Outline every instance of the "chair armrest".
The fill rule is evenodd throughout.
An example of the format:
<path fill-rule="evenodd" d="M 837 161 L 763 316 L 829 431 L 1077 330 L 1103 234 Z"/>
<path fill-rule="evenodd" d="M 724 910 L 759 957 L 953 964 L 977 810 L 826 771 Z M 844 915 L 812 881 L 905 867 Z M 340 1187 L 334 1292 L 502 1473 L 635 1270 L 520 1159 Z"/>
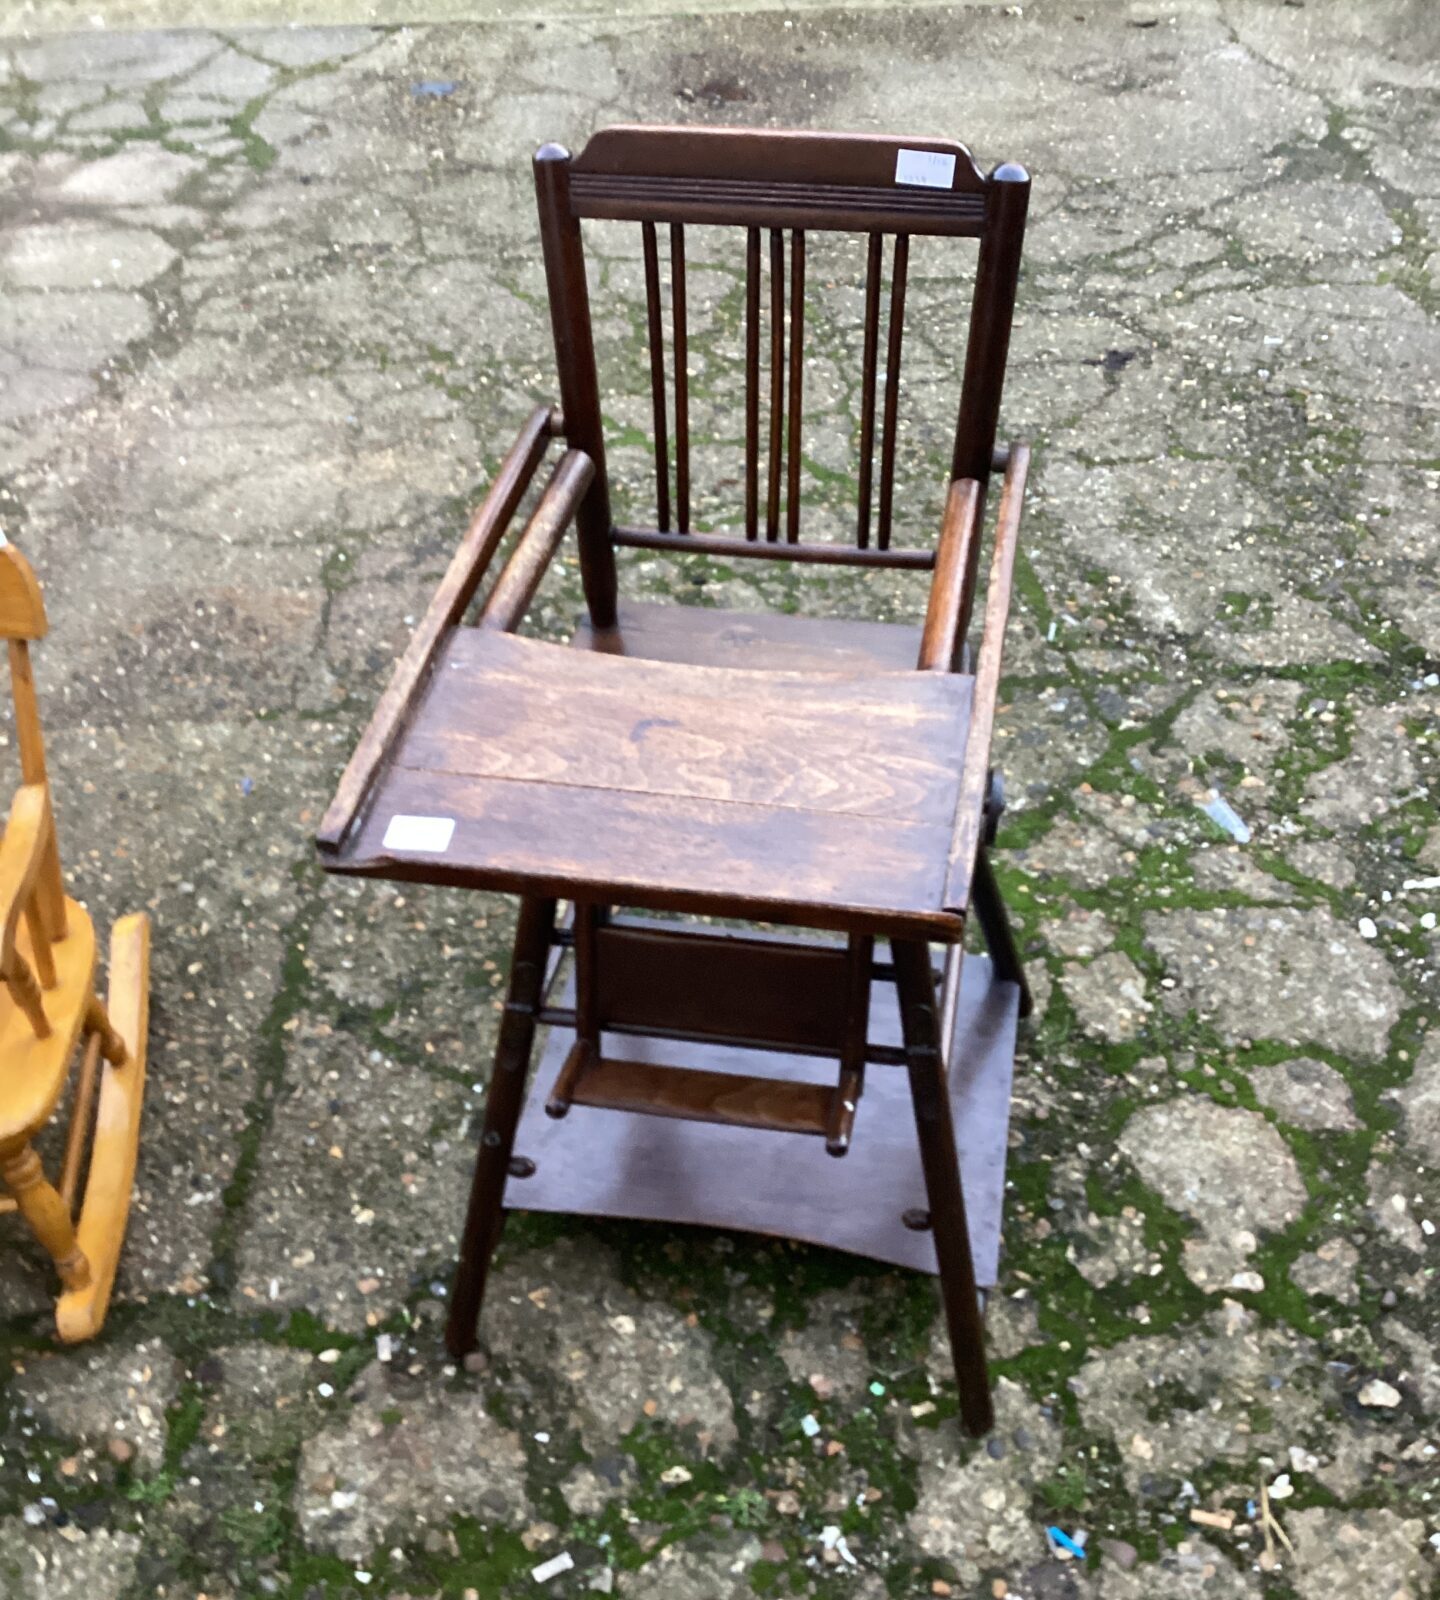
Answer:
<path fill-rule="evenodd" d="M 987 588 L 983 629 L 976 666 L 974 691 L 949 859 L 944 907 L 962 915 L 968 902 L 970 880 L 982 833 L 985 802 L 988 789 L 991 745 L 1000 678 L 1004 636 L 1010 606 L 1014 566 L 1031 450 L 1025 443 L 1010 446 L 997 517 L 995 541 Z"/>
<path fill-rule="evenodd" d="M 581 450 L 570 450 L 559 460 L 541 499 L 485 602 L 476 623 L 481 627 L 510 633 L 519 626 L 565 532 L 596 472 L 593 460 Z"/>
<path fill-rule="evenodd" d="M 53 823 L 46 784 L 23 784 L 17 791 L 0 845 L 0 973 L 10 973 L 15 955 L 15 941 L 20 917 L 31 900 L 47 848 L 53 835 Z"/>
<path fill-rule="evenodd" d="M 336 855 L 362 810 L 376 774 L 402 728 L 418 691 L 427 677 L 445 633 L 459 622 L 475 593 L 559 424 L 559 412 L 542 406 L 531 413 L 500 468 L 394 672 L 361 739 L 353 753 L 315 837 L 321 854 Z"/>
<path fill-rule="evenodd" d="M 956 479 L 950 484 L 935 562 L 918 662 L 918 670 L 948 672 L 956 670 L 958 654 L 967 632 L 978 563 L 983 486 L 975 479 Z"/>

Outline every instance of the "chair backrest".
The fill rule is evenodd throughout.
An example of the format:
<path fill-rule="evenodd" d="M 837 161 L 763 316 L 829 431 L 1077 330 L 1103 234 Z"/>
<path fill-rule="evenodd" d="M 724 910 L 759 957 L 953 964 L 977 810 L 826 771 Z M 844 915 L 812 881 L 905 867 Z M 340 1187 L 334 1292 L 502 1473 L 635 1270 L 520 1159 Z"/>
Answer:
<path fill-rule="evenodd" d="M 1017 284 L 1030 181 L 1024 169 L 1007 163 L 985 176 L 964 146 L 951 141 L 893 136 L 707 128 L 620 126 L 598 132 L 577 157 L 551 143 L 534 158 L 540 220 L 567 442 L 590 455 L 598 468 L 580 516 L 581 553 L 613 532 L 599 387 L 581 231 L 585 219 L 640 223 L 643 249 L 659 531 L 691 531 L 690 411 L 687 372 L 686 224 L 727 225 L 745 229 L 744 539 L 797 547 L 801 534 L 801 436 L 805 373 L 806 234 L 811 230 L 866 235 L 860 434 L 853 558 L 859 565 L 919 565 L 914 552 L 891 551 L 899 394 L 910 240 L 915 234 L 975 238 L 980 245 L 949 475 L 988 482 Z M 675 472 L 672 500 L 658 226 L 669 226 Z M 765 473 L 761 478 L 762 256 L 769 262 L 768 419 Z M 883 375 L 880 366 L 882 280 L 887 235 L 892 239 Z M 878 475 L 875 469 L 877 403 L 880 410 Z"/>
<path fill-rule="evenodd" d="M 41 589 L 30 564 L 14 545 L 0 535 L 0 636 L 7 640 L 17 739 L 25 784 L 46 782 L 44 748 L 29 657 L 29 641 L 43 638 L 49 629 Z"/>
<path fill-rule="evenodd" d="M 65 899 L 47 778 L 44 745 L 29 654 L 29 642 L 46 636 L 48 624 L 39 584 L 26 558 L 0 535 L 0 636 L 7 640 L 16 733 L 23 782 L 14 799 L 4 837 L 14 873 L 3 885 L 6 897 L 0 921 L 0 978 L 39 1036 L 49 1034 L 40 994 L 56 982 L 50 946 L 66 935 Z M 18 923 L 22 914 L 29 928 L 34 970 L 15 945 Z"/>

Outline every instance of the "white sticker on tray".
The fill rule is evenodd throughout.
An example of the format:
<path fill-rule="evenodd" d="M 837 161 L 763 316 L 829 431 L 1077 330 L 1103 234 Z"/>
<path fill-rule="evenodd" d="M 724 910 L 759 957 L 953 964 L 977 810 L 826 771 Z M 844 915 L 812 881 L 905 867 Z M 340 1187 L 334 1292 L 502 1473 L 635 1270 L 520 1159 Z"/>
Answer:
<path fill-rule="evenodd" d="M 455 818 L 396 814 L 391 817 L 383 839 L 383 849 L 401 852 L 436 855 L 443 854 L 448 849 L 456 826 Z"/>
<path fill-rule="evenodd" d="M 902 149 L 897 152 L 895 183 L 945 189 L 953 188 L 957 157 L 952 153 Z"/>

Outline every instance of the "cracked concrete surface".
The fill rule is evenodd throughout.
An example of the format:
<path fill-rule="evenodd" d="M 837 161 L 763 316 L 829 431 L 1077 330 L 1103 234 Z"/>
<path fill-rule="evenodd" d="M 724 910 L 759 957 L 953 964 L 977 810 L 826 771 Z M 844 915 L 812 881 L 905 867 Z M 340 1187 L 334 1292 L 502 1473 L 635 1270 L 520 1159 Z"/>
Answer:
<path fill-rule="evenodd" d="M 1440 400 L 1440 13 L 1418 0 L 916 7 L 488 8 L 259 0 L 35 0 L 0 16 L 0 523 L 47 580 L 53 633 L 36 655 L 71 888 L 104 919 L 144 906 L 157 918 L 151 1083 L 137 1199 L 115 1312 L 93 1350 L 51 1348 L 45 1266 L 8 1218 L 0 1242 L 0 1588 L 24 1596 L 320 1599 L 535 1594 L 531 1568 L 568 1551 L 552 1594 L 1126 1597 L 1423 1597 L 1436 1585 L 1437 1100 L 1437 404 Z M 994 1350 L 1002 1428 L 980 1445 L 960 1439 L 930 1282 L 759 1239 L 515 1216 L 491 1293 L 488 1365 L 455 1370 L 439 1342 L 475 1110 L 482 1102 L 513 913 L 502 898 L 320 880 L 308 840 L 340 767 L 518 419 L 554 391 L 526 163 L 534 145 L 624 119 L 933 129 L 1031 167 L 1036 185 L 1004 425 L 1037 445 L 997 744 L 1011 793 L 999 861 L 1040 1002 L 1021 1047 Z M 902 542 L 934 538 L 969 257 L 923 240 L 915 246 L 899 470 Z M 813 534 L 839 530 L 854 489 L 860 290 L 855 250 L 817 238 L 806 315 L 813 342 L 803 479 Z M 733 516 L 738 282 L 731 239 L 697 237 L 692 288 L 696 512 L 707 527 Z M 675 566 L 636 551 L 623 564 L 628 592 L 682 603 L 914 618 L 924 597 L 915 577 Z M 643 509 L 649 490 L 637 241 L 616 227 L 594 236 L 597 329 L 621 505 Z M 534 628 L 562 635 L 579 602 L 572 564 L 538 598 Z M 1294 1546 L 1270 1557 L 1249 1507 L 1265 1481 Z M 1088 1561 L 1058 1561 L 1043 1528 L 1086 1533 Z M 1220 796 L 1244 823 L 1243 843 L 1206 814 Z"/>

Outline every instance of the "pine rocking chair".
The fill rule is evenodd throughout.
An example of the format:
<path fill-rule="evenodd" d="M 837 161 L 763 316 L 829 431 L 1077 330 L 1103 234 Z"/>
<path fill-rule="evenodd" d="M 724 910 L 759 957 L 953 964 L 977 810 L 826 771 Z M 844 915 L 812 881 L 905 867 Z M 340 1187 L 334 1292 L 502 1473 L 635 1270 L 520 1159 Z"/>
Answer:
<path fill-rule="evenodd" d="M 0 632 L 7 640 L 22 777 L 0 845 L 0 1123 L 0 1176 L 9 1195 L 0 1195 L 0 1212 L 18 1211 L 54 1262 L 63 1287 L 55 1310 L 58 1335 L 68 1343 L 96 1335 L 107 1312 L 128 1217 L 139 1137 L 148 1034 L 149 919 L 143 912 L 120 918 L 111 932 L 108 1007 L 95 994 L 96 936 L 89 914 L 64 891 L 28 644 L 48 632 L 41 590 L 28 563 L 14 547 L 0 541 Z M 79 1066 L 58 1185 L 48 1180 L 32 1143 L 55 1116 L 78 1048 Z"/>
<path fill-rule="evenodd" d="M 535 410 L 500 468 L 345 772 L 316 839 L 323 866 L 337 873 L 508 891 L 521 896 L 518 929 L 446 1336 L 456 1355 L 473 1348 L 489 1264 L 506 1206 L 739 1227 L 827 1244 L 939 1273 L 966 1429 L 991 1427 L 980 1290 L 994 1283 L 1016 1021 L 1030 1000 L 988 855 L 1002 800 L 988 762 L 1029 450 L 994 448 L 1030 183 L 1014 164 L 983 175 L 964 146 L 943 140 L 696 128 L 612 127 L 574 156 L 552 143 L 534 161 L 561 405 Z M 911 235 L 978 238 L 979 253 L 947 501 L 934 547 L 892 546 L 900 362 Z M 861 233 L 865 312 L 858 510 L 853 545 L 800 538 L 806 232 Z M 618 599 L 616 547 L 932 572 L 924 627 L 635 604 Z M 692 532 L 685 229 L 701 223 L 745 230 L 744 536 Z M 656 527 L 615 525 L 580 224 L 595 217 L 642 226 L 656 463 Z M 516 634 L 548 566 L 573 523 L 588 613 L 568 648 Z M 566 447 L 471 626 L 464 619 L 551 441 Z M 981 635 L 972 661 L 967 642 L 990 478 L 1003 474 Z M 674 502 L 657 228 L 669 226 L 673 367 Z M 768 471 L 760 478 L 762 232 L 769 251 Z M 884 381 L 878 367 L 885 238 L 893 237 Z M 962 961 L 962 934 L 972 905 L 990 956 Z M 544 1067 L 526 1101 L 532 1046 L 538 1024 L 551 1026 Z M 563 949 L 574 949 L 574 995 L 554 992 Z M 882 390 L 878 515 L 872 523 L 877 398 Z M 771 925 L 750 933 L 704 924 L 711 917 Z M 833 937 L 778 936 L 776 923 Z"/>

